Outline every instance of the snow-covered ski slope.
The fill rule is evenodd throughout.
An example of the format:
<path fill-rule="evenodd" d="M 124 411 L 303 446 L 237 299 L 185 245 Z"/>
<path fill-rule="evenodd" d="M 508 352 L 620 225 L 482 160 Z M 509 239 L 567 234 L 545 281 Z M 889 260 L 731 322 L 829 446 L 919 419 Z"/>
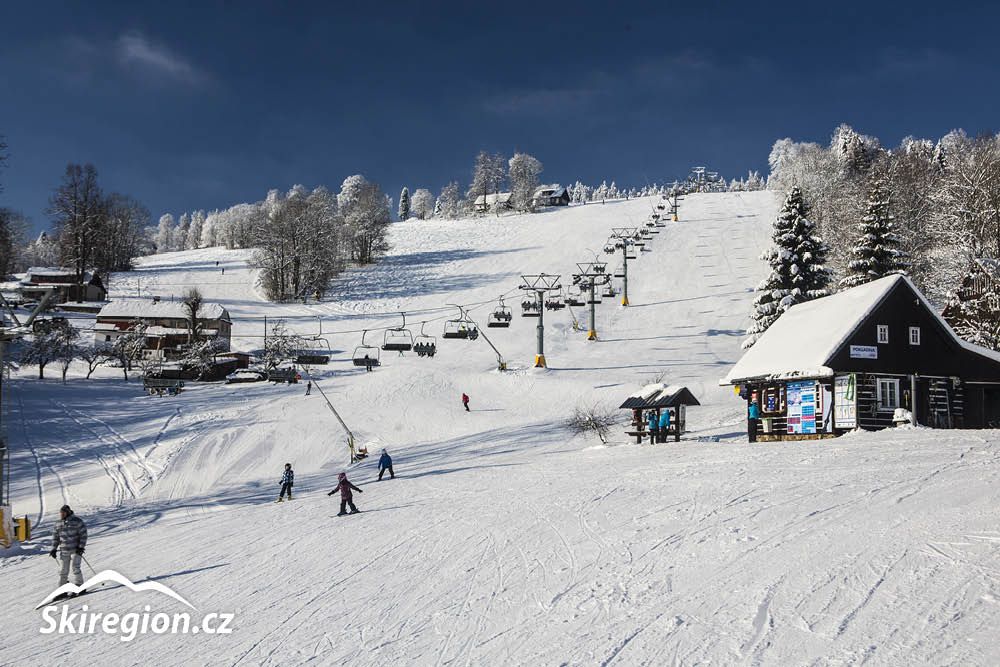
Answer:
<path fill-rule="evenodd" d="M 349 271 L 328 303 L 266 304 L 255 291 L 245 252 L 210 249 L 151 257 L 112 285 L 115 295 L 179 294 L 190 284 L 226 305 L 234 319 L 234 348 L 260 348 L 265 324 L 281 318 L 302 335 L 325 333 L 335 360 L 314 375 L 361 441 L 393 453 L 397 479 L 375 483 L 375 460 L 347 468 L 343 434 L 317 392 L 305 398 L 303 385 L 196 385 L 176 398 L 150 399 L 110 369 L 89 381 L 15 379 L 9 395 L 15 510 L 39 519 L 43 542 L 63 501 L 76 506 L 92 526 L 88 558 L 95 567 L 166 584 L 204 611 L 235 611 L 235 632 L 225 636 L 144 636 L 127 643 L 110 636 L 42 636 L 36 604 L 56 585 L 55 567 L 42 546 L 0 560 L 0 578 L 6 591 L 0 621 L 10 638 L 0 663 L 37 664 L 69 659 L 72 664 L 482 664 L 997 664 L 1000 659 L 1000 534 L 996 522 L 1000 437 L 996 433 L 911 431 L 853 436 L 820 443 L 746 444 L 741 404 L 717 381 L 735 361 L 776 206 L 768 193 L 692 195 L 683 202 L 681 223 L 670 223 L 630 268 L 630 308 L 606 302 L 598 307 L 598 342 L 587 342 L 566 311 L 546 317 L 547 370 L 532 370 L 535 320 L 516 317 L 510 330 L 485 329 L 513 370 L 501 375 L 487 343 L 440 339 L 447 303 L 474 304 L 470 314 L 482 324 L 500 293 L 517 314 L 520 273 L 569 273 L 600 250 L 611 226 L 638 226 L 651 210 L 649 199 L 469 221 L 409 222 L 393 226 L 391 256 L 377 266 Z M 641 385 L 659 379 L 689 386 L 704 405 L 689 411 L 691 436 L 717 436 L 652 447 L 630 445 L 619 427 L 610 448 L 569 434 L 564 423 L 576 405 L 616 405 Z M 349 362 L 361 329 L 391 326 L 407 310 L 409 327 L 438 337 L 434 359 L 383 354 L 383 366 L 370 374 Z M 182 611 L 170 599 L 114 588 L 83 599 L 95 611 Z M 358 516 L 335 518 L 339 503 L 324 494 L 344 469 L 361 488 Z M 296 465 L 296 500 L 274 505 L 284 462 Z M 458 398 L 469 393 L 473 412 L 465 413 Z"/>

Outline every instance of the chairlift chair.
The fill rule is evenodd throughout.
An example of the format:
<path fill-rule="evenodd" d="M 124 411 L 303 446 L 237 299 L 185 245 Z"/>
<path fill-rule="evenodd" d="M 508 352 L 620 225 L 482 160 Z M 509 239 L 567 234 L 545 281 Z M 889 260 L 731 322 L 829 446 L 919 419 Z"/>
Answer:
<path fill-rule="evenodd" d="M 615 268 L 613 275 L 616 278 L 625 278 L 624 266 L 620 265 Z"/>
<path fill-rule="evenodd" d="M 421 322 L 421 333 L 414 339 L 413 350 L 417 353 L 418 357 L 426 357 L 433 358 L 436 352 L 436 338 L 432 336 L 425 334 L 424 329 L 425 322 Z"/>
<path fill-rule="evenodd" d="M 474 323 L 469 319 L 465 312 L 464 308 L 458 306 L 461 316 L 457 319 L 446 320 L 442 337 L 448 339 L 460 339 L 475 340 L 478 336 L 478 329 Z"/>
<path fill-rule="evenodd" d="M 578 291 L 575 293 L 570 292 L 567 296 L 566 301 L 567 305 L 572 306 L 582 306 L 586 305 L 583 295 L 582 291 Z"/>
<path fill-rule="evenodd" d="M 617 291 L 613 285 L 609 283 L 609 284 L 605 286 L 604 290 L 602 292 L 602 297 L 607 298 L 613 298 L 617 295 Z"/>
<path fill-rule="evenodd" d="M 613 254 L 617 251 L 614 245 L 609 243 L 605 245 L 603 249 L 604 253 L 609 254 Z"/>
<path fill-rule="evenodd" d="M 521 302 L 522 312 L 522 317 L 526 317 L 537 318 L 541 316 L 540 308 L 538 302 L 532 299 L 526 299 Z"/>
<path fill-rule="evenodd" d="M 498 307 L 488 316 L 487 325 L 488 328 L 509 328 L 512 320 L 512 314 L 511 309 L 505 306 L 503 298 L 501 296 Z"/>
<path fill-rule="evenodd" d="M 380 349 L 376 346 L 365 344 L 365 338 L 367 333 L 367 329 L 363 334 L 361 345 L 355 348 L 352 358 L 354 367 L 362 367 L 371 368 L 380 366 Z"/>
<path fill-rule="evenodd" d="M 563 299 L 561 294 L 549 297 L 545 301 L 545 309 L 551 311 L 564 309 L 566 306 Z"/>
<path fill-rule="evenodd" d="M 405 313 L 402 313 L 403 322 L 401 326 L 387 330 L 384 335 L 383 344 L 381 350 L 386 351 L 406 352 L 412 350 L 413 344 L 413 338 L 411 332 L 405 328 Z"/>

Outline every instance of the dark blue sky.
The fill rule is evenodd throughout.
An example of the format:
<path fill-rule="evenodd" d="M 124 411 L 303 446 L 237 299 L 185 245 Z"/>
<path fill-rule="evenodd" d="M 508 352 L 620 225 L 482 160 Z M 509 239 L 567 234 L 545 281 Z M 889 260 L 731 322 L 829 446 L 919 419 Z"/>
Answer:
<path fill-rule="evenodd" d="M 957 126 L 972 133 L 997 129 L 1000 8 L 952 3 L 727 3 L 707 1 L 699 3 L 382 3 L 46 3 L 4 3 L 0 11 L 0 134 L 6 135 L 10 156 L 0 204 L 22 210 L 43 228 L 48 197 L 68 161 L 93 162 L 105 188 L 134 195 L 158 215 L 261 199 L 269 188 L 324 184 L 335 190 L 348 174 L 363 173 L 396 198 L 402 185 L 437 190 L 450 179 L 466 184 L 475 152 L 527 150 L 543 161 L 547 182 L 612 180 L 631 186 L 683 177 L 692 165 L 705 164 L 731 178 L 752 169 L 765 170 L 770 145 L 782 136 L 825 142 L 840 121 L 893 145 L 907 133 L 934 138 Z"/>

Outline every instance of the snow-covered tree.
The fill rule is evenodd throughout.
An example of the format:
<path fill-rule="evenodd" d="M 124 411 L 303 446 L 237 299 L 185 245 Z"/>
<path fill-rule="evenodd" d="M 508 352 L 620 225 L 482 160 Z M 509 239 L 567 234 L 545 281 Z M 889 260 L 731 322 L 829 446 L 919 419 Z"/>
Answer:
<path fill-rule="evenodd" d="M 480 151 L 476 158 L 473 171 L 473 179 L 467 194 L 467 199 L 471 207 L 474 206 L 475 200 L 481 196 L 500 192 L 506 180 L 506 161 L 501 154 L 490 154 L 485 151 Z"/>
<path fill-rule="evenodd" d="M 191 221 L 191 217 L 189 213 L 184 213 L 179 218 L 176 227 L 172 236 L 171 246 L 173 250 L 185 250 Z"/>
<path fill-rule="evenodd" d="M 159 220 L 155 241 L 156 249 L 157 253 L 163 253 L 172 250 L 172 246 L 175 228 L 174 223 L 174 218 L 172 214 L 166 213 L 161 216 Z"/>
<path fill-rule="evenodd" d="M 794 186 L 786 197 L 781 210 L 774 223 L 772 237 L 774 246 L 761 256 L 770 266 L 770 274 L 757 286 L 752 315 L 753 323 L 747 331 L 748 338 L 743 343 L 744 350 L 751 347 L 759 338 L 783 313 L 796 304 L 827 295 L 831 275 L 825 264 L 827 246 L 815 233 L 814 225 L 808 218 L 808 209 L 801 190 Z"/>
<path fill-rule="evenodd" d="M 869 194 L 866 213 L 857 227 L 858 234 L 852 254 L 853 258 L 848 265 L 848 274 L 839 282 L 842 288 L 854 287 L 891 274 L 904 272 L 907 266 L 904 253 L 899 249 L 899 239 L 894 230 L 894 216 L 891 211 L 891 193 L 885 182 L 880 179 L 874 182 Z"/>
<path fill-rule="evenodd" d="M 512 204 L 515 210 L 522 211 L 530 211 L 533 207 L 532 200 L 535 191 L 539 186 L 543 165 L 537 158 L 525 153 L 516 153 L 509 161 L 508 176 L 511 188 Z"/>
<path fill-rule="evenodd" d="M 345 222 L 351 249 L 351 259 L 362 264 L 370 263 L 388 250 L 387 234 L 391 218 L 388 198 L 382 192 L 378 185 L 370 182 L 361 175 L 353 175 L 344 180 L 341 190 L 337 198 L 338 205 Z"/>
<path fill-rule="evenodd" d="M 434 205 L 432 216 L 436 218 L 440 218 L 442 214 L 442 207 L 440 199 L 436 199 Z"/>
<path fill-rule="evenodd" d="M 985 287 L 973 297 L 961 293 L 964 289 L 956 290 L 949 299 L 946 312 L 949 323 L 960 337 L 972 343 L 994 350 L 1000 351 L 1000 320 L 997 316 L 997 311 L 1000 306 L 1000 285 L 994 276 L 1000 276 L 1000 261 L 993 259 L 979 259 L 974 263 L 962 285 L 970 284 L 974 281 Z M 992 277 L 984 280 L 981 273 L 985 269 Z"/>
<path fill-rule="evenodd" d="M 145 345 L 147 326 L 143 321 L 136 319 L 131 321 L 125 333 L 117 337 L 106 349 L 108 354 L 115 359 L 122 369 L 124 379 L 128 381 L 128 373 L 134 363 L 141 359 Z"/>
<path fill-rule="evenodd" d="M 435 206 L 435 200 L 433 194 L 428 190 L 424 188 L 419 188 L 413 193 L 412 204 L 412 212 L 418 219 L 423 220 L 430 218 L 433 214 Z"/>
<path fill-rule="evenodd" d="M 461 208 L 461 201 L 460 188 L 458 182 L 452 181 L 443 187 L 437 199 L 437 205 L 440 209 L 440 215 L 446 219 L 455 219 L 459 217 Z"/>
<path fill-rule="evenodd" d="M 200 247 L 206 215 L 204 211 L 200 210 L 193 212 L 191 216 L 190 226 L 187 233 L 185 245 L 186 249 L 196 249 Z"/>
<path fill-rule="evenodd" d="M 202 228 L 202 232 L 199 247 L 212 247 L 218 245 L 218 233 L 219 211 L 216 210 L 211 212 L 206 216 Z"/>
<path fill-rule="evenodd" d="M 403 187 L 400 194 L 399 201 L 398 216 L 399 220 L 404 221 L 410 217 L 411 209 L 410 193 L 407 187 Z"/>

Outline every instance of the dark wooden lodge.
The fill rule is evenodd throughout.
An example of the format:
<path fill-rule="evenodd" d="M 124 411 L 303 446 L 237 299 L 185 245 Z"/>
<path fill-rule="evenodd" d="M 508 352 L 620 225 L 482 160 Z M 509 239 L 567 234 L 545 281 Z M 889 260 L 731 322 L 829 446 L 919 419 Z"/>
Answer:
<path fill-rule="evenodd" d="M 666 433 L 660 433 L 661 441 L 665 441 L 666 437 L 672 436 L 678 442 L 686 426 L 686 406 L 700 406 L 699 401 L 686 387 L 657 383 L 646 386 L 638 392 L 628 397 L 619 408 L 632 410 L 633 416 L 631 427 L 626 434 L 636 438 L 639 445 L 644 437 L 649 437 L 652 444 L 652 437 L 646 427 L 649 412 L 653 412 L 658 420 L 663 410 L 671 411 L 670 428 Z"/>
<path fill-rule="evenodd" d="M 761 410 L 757 433 L 760 440 L 832 437 L 856 428 L 872 430 L 893 426 L 899 409 L 909 411 L 913 423 L 936 428 L 1000 428 L 1000 353 L 970 344 L 959 338 L 916 287 L 904 276 L 890 276 L 836 294 L 794 306 L 781 316 L 745 354 L 721 383 L 735 385 L 746 402 L 756 401 Z"/>

